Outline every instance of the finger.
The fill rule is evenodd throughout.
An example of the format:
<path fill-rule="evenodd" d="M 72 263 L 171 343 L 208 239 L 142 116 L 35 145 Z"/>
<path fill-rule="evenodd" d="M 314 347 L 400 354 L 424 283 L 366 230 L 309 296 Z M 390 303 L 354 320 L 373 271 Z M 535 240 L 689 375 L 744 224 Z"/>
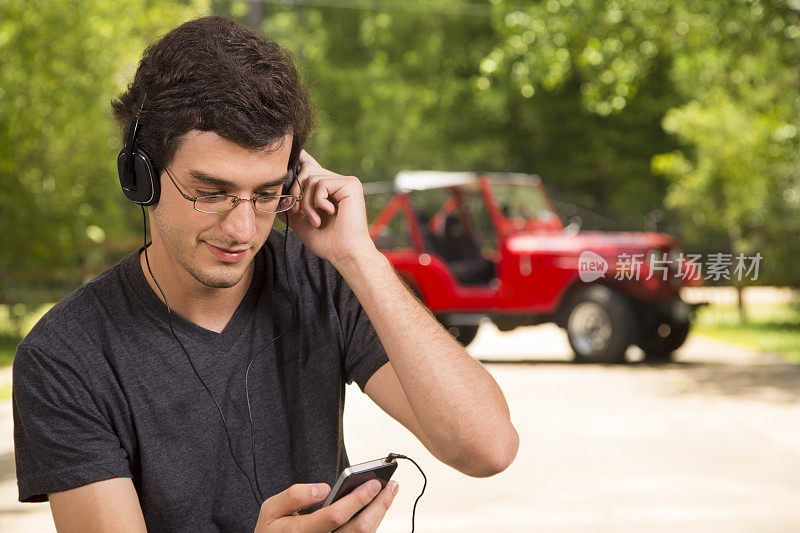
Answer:
<path fill-rule="evenodd" d="M 303 163 L 307 163 L 305 162 L 316 164 L 314 165 L 320 166 L 316 159 L 311 156 L 304 148 L 299 155 L 299 161 Z"/>
<path fill-rule="evenodd" d="M 316 531 L 317 527 L 321 531 L 332 531 L 347 523 L 353 515 L 369 503 L 380 491 L 381 485 L 378 480 L 373 479 L 357 487 L 354 491 L 338 500 L 330 505 L 305 516 L 308 521 L 312 531 Z"/>
<path fill-rule="evenodd" d="M 392 503 L 399 487 L 397 481 L 390 481 L 384 489 L 359 513 L 357 517 L 350 521 L 337 531 L 343 532 L 352 531 L 376 531 L 378 527 Z"/>
<path fill-rule="evenodd" d="M 305 508 L 310 507 L 323 501 L 327 496 L 330 491 L 330 487 L 326 483 L 318 484 L 294 484 L 287 489 L 265 500 L 262 505 L 260 510 L 259 521 L 265 520 L 268 524 L 281 517 L 289 516 L 298 511 Z"/>
<path fill-rule="evenodd" d="M 313 174 L 319 174 L 326 171 L 304 150 L 302 150 L 298 160 L 299 165 L 295 183 L 299 184 L 302 190 L 302 185 L 309 176 Z"/>
<path fill-rule="evenodd" d="M 301 202 L 296 203 L 291 212 L 296 213 L 302 210 L 309 213 L 310 218 L 314 221 L 314 225 L 318 227 L 321 223 L 320 211 L 316 207 L 324 208 L 329 214 L 334 214 L 336 210 L 336 205 L 331 202 L 328 206 L 315 200 L 322 198 L 333 198 L 349 184 L 356 183 L 360 187 L 361 183 L 357 178 L 351 177 L 346 177 L 330 173 L 326 174 L 321 174 L 305 175 L 301 178 L 298 178 L 299 186 L 299 190 L 292 186 L 292 191 L 298 191 L 293 193 L 302 197 Z M 318 191 L 319 184 L 324 181 L 324 190 Z"/>
<path fill-rule="evenodd" d="M 317 228 L 321 225 L 321 218 L 314 205 L 314 197 L 317 185 L 323 177 L 316 175 L 314 176 L 309 176 L 306 180 L 303 187 L 303 197 L 302 201 L 303 207 L 303 211 L 307 214 Z"/>
<path fill-rule="evenodd" d="M 335 213 L 335 207 L 329 199 L 330 195 L 327 189 L 325 182 L 320 181 L 317 186 L 314 195 L 313 201 L 315 206 L 322 209 L 332 215 Z"/>
<path fill-rule="evenodd" d="M 316 202 L 318 206 L 326 211 L 329 215 L 334 215 L 336 211 L 336 207 L 330 200 L 326 199 L 321 200 Z"/>
<path fill-rule="evenodd" d="M 318 181 L 323 179 L 324 187 L 325 197 L 337 202 L 355 194 L 362 189 L 361 182 L 357 178 L 349 176 L 327 175 L 322 175 L 318 176 L 313 176 L 309 179 Z M 307 193 L 310 189 L 306 189 Z"/>

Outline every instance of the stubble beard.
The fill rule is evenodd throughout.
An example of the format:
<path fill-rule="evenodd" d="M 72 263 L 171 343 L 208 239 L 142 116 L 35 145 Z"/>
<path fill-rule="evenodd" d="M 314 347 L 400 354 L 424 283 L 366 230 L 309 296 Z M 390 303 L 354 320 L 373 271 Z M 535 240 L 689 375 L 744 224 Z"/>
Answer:
<path fill-rule="evenodd" d="M 156 227 L 166 252 L 198 282 L 210 288 L 231 288 L 238 284 L 247 273 L 254 258 L 251 258 L 246 267 L 240 271 L 232 264 L 228 267 L 220 267 L 221 272 L 217 273 L 202 269 L 199 264 L 200 262 L 197 256 L 205 245 L 198 240 L 194 242 L 194 247 L 181 240 L 179 236 L 169 229 L 164 227 L 155 215 L 151 223 Z"/>
<path fill-rule="evenodd" d="M 242 272 L 231 270 L 221 275 L 215 276 L 208 272 L 205 272 L 196 266 L 190 263 L 185 263 L 179 260 L 184 268 L 200 283 L 210 288 L 230 288 L 238 284 L 243 278 L 247 272 L 247 267 Z"/>

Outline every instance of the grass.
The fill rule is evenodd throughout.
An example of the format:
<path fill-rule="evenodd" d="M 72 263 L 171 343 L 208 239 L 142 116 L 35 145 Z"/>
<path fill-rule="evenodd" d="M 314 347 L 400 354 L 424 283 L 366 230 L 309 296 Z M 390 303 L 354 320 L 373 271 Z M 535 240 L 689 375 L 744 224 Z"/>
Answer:
<path fill-rule="evenodd" d="M 788 303 L 782 304 L 752 304 L 745 307 L 747 322 L 741 324 L 737 307 L 732 305 L 710 305 L 699 309 L 693 325 L 693 332 L 714 338 L 751 347 L 761 352 L 780 354 L 790 361 L 800 363 L 800 305 Z"/>

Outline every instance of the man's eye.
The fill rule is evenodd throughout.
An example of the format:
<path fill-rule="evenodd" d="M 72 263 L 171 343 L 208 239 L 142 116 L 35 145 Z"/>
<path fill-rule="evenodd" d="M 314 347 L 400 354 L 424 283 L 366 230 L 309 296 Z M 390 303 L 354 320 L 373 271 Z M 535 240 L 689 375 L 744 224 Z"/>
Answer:
<path fill-rule="evenodd" d="M 230 203 L 232 200 L 232 198 L 225 195 L 204 195 L 196 198 L 196 204 L 211 205 L 216 205 L 226 203 Z"/>

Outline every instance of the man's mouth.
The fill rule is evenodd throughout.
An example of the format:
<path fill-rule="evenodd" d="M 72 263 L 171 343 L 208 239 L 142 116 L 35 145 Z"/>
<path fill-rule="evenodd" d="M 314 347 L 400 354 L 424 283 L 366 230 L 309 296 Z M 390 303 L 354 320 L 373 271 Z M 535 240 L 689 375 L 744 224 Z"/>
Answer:
<path fill-rule="evenodd" d="M 219 247 L 204 241 L 203 242 L 214 255 L 219 259 L 225 262 L 236 262 L 242 259 L 250 248 L 237 248 L 231 249 Z"/>

